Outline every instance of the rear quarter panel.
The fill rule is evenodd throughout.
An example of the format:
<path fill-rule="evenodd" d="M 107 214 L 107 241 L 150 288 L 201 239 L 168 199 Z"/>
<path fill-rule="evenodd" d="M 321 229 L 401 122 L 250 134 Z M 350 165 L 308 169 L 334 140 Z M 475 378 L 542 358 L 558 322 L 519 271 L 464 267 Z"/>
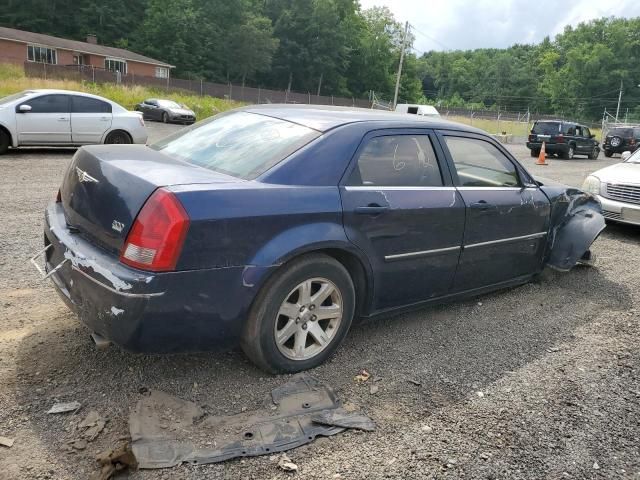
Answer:
<path fill-rule="evenodd" d="M 177 186 L 171 188 L 183 205 L 191 220 L 188 234 L 184 244 L 178 269 L 191 269 L 242 266 L 267 266 L 278 265 L 302 252 L 324 248 L 353 248 L 346 237 L 342 223 L 342 210 L 338 187 L 301 187 L 263 184 L 258 182 L 247 182 L 243 184 L 222 185 L 215 188 L 205 185 Z"/>

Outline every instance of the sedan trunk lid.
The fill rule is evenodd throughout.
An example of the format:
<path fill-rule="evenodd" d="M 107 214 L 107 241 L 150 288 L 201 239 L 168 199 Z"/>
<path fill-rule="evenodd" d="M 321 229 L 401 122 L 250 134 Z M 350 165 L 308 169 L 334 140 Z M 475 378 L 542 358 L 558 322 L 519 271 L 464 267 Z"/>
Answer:
<path fill-rule="evenodd" d="M 223 183 L 238 182 L 236 178 L 182 162 L 171 158 L 162 153 L 141 145 L 101 145 L 80 148 L 74 157 L 66 173 L 61 189 L 61 196 L 67 224 L 90 240 L 111 251 L 118 252 L 122 247 L 136 216 L 150 195 L 159 187 L 175 185 Z"/>

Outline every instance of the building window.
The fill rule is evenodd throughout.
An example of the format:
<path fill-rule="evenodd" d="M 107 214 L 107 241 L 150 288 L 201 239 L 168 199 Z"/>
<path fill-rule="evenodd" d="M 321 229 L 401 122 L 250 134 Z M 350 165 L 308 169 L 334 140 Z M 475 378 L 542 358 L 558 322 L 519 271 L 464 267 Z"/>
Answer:
<path fill-rule="evenodd" d="M 34 62 L 53 64 L 57 64 L 57 54 L 56 50 L 51 48 L 38 46 L 28 45 L 28 60 Z"/>
<path fill-rule="evenodd" d="M 119 72 L 124 75 L 128 74 L 127 73 L 127 65 L 126 61 L 114 59 L 107 58 L 105 61 L 105 69 L 111 71 L 115 72 Z"/>
<path fill-rule="evenodd" d="M 169 76 L 169 68 L 165 67 L 156 67 L 155 70 L 155 77 L 158 78 L 168 78 Z"/>

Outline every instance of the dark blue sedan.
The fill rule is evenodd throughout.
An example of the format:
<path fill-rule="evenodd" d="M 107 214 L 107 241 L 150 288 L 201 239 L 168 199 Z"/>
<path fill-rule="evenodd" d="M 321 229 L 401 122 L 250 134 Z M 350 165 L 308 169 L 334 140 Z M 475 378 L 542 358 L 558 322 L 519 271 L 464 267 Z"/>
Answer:
<path fill-rule="evenodd" d="M 97 344 L 115 343 L 136 353 L 215 349 L 240 344 L 248 356 L 264 370 L 292 372 L 314 367 L 334 353 L 354 321 L 528 282 L 546 266 L 566 271 L 579 262 L 593 262 L 589 248 L 605 225 L 598 201 L 591 195 L 570 187 L 535 180 L 499 143 L 481 131 L 463 125 L 395 113 L 353 109 L 272 105 L 249 107 L 215 116 L 150 146 L 109 145 L 84 147 L 76 153 L 67 171 L 57 199 L 46 210 L 45 243 L 46 271 L 67 304 L 90 329 Z"/>

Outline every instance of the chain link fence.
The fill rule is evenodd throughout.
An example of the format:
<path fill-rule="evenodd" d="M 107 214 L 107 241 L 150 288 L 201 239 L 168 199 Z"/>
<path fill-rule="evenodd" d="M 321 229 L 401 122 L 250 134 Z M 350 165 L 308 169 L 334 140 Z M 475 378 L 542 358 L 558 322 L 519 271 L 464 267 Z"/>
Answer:
<path fill-rule="evenodd" d="M 26 76 L 43 78 L 62 79 L 100 83 L 115 83 L 125 85 L 134 85 L 150 87 L 163 90 L 187 92 L 249 103 L 280 103 L 330 105 L 369 108 L 371 107 L 371 101 L 366 99 L 350 98 L 316 95 L 309 93 L 305 93 L 257 88 L 231 84 L 222 84 L 198 80 L 171 78 L 159 78 L 129 74 L 125 75 L 120 73 L 85 65 L 54 65 L 41 63 L 25 62 L 24 67 Z"/>

